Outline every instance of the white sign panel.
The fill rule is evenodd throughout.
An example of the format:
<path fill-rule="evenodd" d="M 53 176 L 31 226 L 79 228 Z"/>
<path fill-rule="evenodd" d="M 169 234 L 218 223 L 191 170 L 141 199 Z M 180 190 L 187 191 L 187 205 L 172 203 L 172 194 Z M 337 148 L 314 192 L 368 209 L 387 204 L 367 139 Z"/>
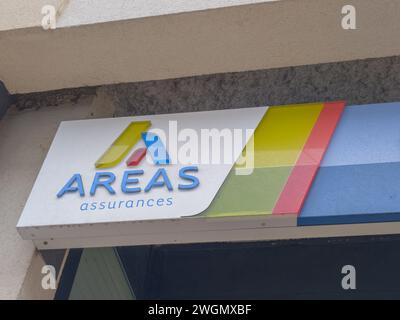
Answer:
<path fill-rule="evenodd" d="M 58 130 L 29 197 L 17 227 L 23 239 L 32 239 L 40 247 L 60 247 L 97 245 L 76 241 L 80 238 L 122 237 L 126 234 L 138 234 L 147 230 L 131 223 L 177 219 L 194 216 L 207 209 L 266 111 L 268 107 L 146 116 L 61 122 Z M 61 239 L 70 239 L 73 245 L 64 244 Z"/>

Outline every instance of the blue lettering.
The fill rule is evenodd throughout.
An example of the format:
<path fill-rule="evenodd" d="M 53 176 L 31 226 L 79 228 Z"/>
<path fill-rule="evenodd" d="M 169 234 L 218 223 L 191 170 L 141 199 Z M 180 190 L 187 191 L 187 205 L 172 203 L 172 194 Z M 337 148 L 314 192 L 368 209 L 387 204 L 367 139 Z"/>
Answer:
<path fill-rule="evenodd" d="M 137 193 L 141 191 L 141 188 L 139 187 L 128 187 L 128 185 L 136 184 L 140 181 L 136 178 L 130 178 L 130 176 L 135 175 L 141 175 L 145 172 L 142 170 L 131 170 L 129 171 L 125 171 L 123 177 L 121 187 L 122 192 L 127 193 Z"/>
<path fill-rule="evenodd" d="M 115 192 L 111 185 L 115 180 L 116 179 L 115 175 L 111 172 L 97 172 L 94 179 L 90 191 L 90 195 L 95 195 L 97 188 L 101 186 L 105 188 L 111 194 L 115 194 Z M 101 180 L 105 178 L 107 178 L 107 180 Z"/>
<path fill-rule="evenodd" d="M 116 201 L 112 202 L 108 202 L 108 209 L 115 209 L 116 205 Z"/>
<path fill-rule="evenodd" d="M 86 203 L 82 203 L 80 207 L 80 210 L 83 211 L 87 211 L 88 209 L 89 204 L 85 202 Z"/>
<path fill-rule="evenodd" d="M 144 205 L 144 200 L 138 200 L 136 206 L 136 207 L 140 207 L 138 206 L 143 207 Z"/>
<path fill-rule="evenodd" d="M 80 196 L 82 197 L 85 195 L 84 190 L 81 174 L 74 174 L 62 189 L 58 192 L 57 196 L 58 198 L 62 197 L 65 193 L 70 192 L 74 192 L 79 191 Z M 75 182 L 77 185 L 78 186 L 73 186 L 74 184 Z"/>
<path fill-rule="evenodd" d="M 186 174 L 186 172 L 190 171 L 191 172 L 198 172 L 198 167 L 196 166 L 190 166 L 182 168 L 179 171 L 179 177 L 185 180 L 192 181 L 192 183 L 187 185 L 179 184 L 178 187 L 179 190 L 189 190 L 198 187 L 199 183 L 199 179 L 196 177 L 195 176 Z"/>
<path fill-rule="evenodd" d="M 90 190 L 90 195 L 95 197 L 98 188 L 104 188 L 112 195 L 116 194 L 113 185 L 116 180 L 116 175 L 111 172 L 97 172 L 94 177 Z M 144 175 L 144 170 L 128 170 L 123 173 L 121 185 L 121 191 L 126 194 L 137 193 L 141 192 L 143 189 L 137 184 L 141 181 L 138 176 Z M 149 192 L 154 188 L 165 188 L 172 192 L 174 188 L 165 168 L 159 168 L 154 174 L 144 189 L 144 192 Z M 192 174 L 199 171 L 197 166 L 188 166 L 180 169 L 179 174 L 180 179 L 185 180 L 187 184 L 181 183 L 176 186 L 180 190 L 189 190 L 197 188 L 200 183 L 199 178 Z M 85 192 L 81 174 L 74 174 L 65 185 L 57 194 L 58 199 L 62 197 L 67 193 L 79 193 L 81 197 L 85 197 Z M 105 202 L 99 202 L 90 210 L 102 210 L 108 208 Z M 159 201 L 158 206 L 171 205 L 173 201 L 168 201 L 169 197 L 165 202 Z M 120 208 L 127 204 L 124 203 L 117 203 L 115 207 Z M 145 204 L 139 203 L 137 206 L 142 206 Z"/>
<path fill-rule="evenodd" d="M 164 168 L 159 168 L 156 173 L 152 178 L 151 180 L 145 188 L 145 192 L 149 192 L 153 187 L 163 187 L 164 185 L 169 189 L 167 190 L 171 191 L 174 189 L 173 188 L 170 181 Z M 164 181 L 158 181 L 158 180 L 161 176 L 163 180 Z"/>

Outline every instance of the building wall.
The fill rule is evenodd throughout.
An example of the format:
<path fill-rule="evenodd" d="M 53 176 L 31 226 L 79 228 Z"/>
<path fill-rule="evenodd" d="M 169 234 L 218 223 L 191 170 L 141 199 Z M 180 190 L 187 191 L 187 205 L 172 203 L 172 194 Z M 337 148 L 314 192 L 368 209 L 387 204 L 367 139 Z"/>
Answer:
<path fill-rule="evenodd" d="M 95 117 L 111 117 L 113 113 L 107 105 L 103 105 L 93 96 L 84 96 L 75 103 L 65 103 L 58 106 L 36 107 L 20 111 L 16 106 L 12 106 L 0 123 L 0 258 L 0 299 L 15 299 L 21 294 L 26 298 L 26 292 L 30 288 L 24 288 L 23 283 L 26 278 L 26 287 L 32 286 L 36 288 L 41 288 L 38 284 L 42 276 L 38 267 L 31 269 L 36 274 L 26 277 L 31 264 L 41 264 L 34 258 L 34 246 L 28 241 L 22 241 L 16 230 L 17 222 L 56 131 L 60 122 L 64 120 L 83 119 Z M 43 297 L 43 292 L 38 290 L 28 292 L 30 298 Z"/>
<path fill-rule="evenodd" d="M 57 9 L 64 0 L 32 0 L 28 1 L 20 0 L 4 0 L 0 2 L 0 11 L 1 15 L 0 24 L 0 31 L 20 29 L 21 28 L 27 28 L 40 26 L 42 18 L 41 10 L 44 5 L 54 5 Z"/>
<path fill-rule="evenodd" d="M 27 93 L 77 87 L 155 80 L 210 74 L 274 68 L 398 55 L 400 51 L 400 40 L 398 36 L 400 2 L 391 0 L 352 0 L 351 4 L 356 7 L 357 30 L 343 30 L 342 25 L 342 7 L 350 3 L 346 0 L 310 0 L 248 1 L 239 0 L 199 1 L 176 1 L 170 0 L 158 1 L 136 2 L 140 9 L 132 5 L 124 5 L 125 1 L 96 1 L 96 6 L 84 5 L 85 0 L 75 0 L 70 2 L 60 14 L 56 30 L 45 31 L 40 26 L 40 18 L 32 28 L 29 17 L 26 28 L 0 30 L 1 57 L 0 62 L 0 77 L 12 93 Z M 14 10 L 13 17 L 27 15 L 26 9 L 21 12 Z"/>
<path fill-rule="evenodd" d="M 34 288 L 38 288 L 42 276 L 39 272 L 41 262 L 31 243 L 20 238 L 15 229 L 16 224 L 60 121 L 69 120 L 144 114 L 164 113 L 246 107 L 343 99 L 347 100 L 349 104 L 400 101 L 400 56 L 396 57 L 254 71 L 250 72 L 230 73 L 175 79 L 144 82 L 19 95 L 15 96 L 16 102 L 0 122 L 0 256 L 8 259 L 0 259 L 0 298 L 36 298 L 52 296 Z"/>

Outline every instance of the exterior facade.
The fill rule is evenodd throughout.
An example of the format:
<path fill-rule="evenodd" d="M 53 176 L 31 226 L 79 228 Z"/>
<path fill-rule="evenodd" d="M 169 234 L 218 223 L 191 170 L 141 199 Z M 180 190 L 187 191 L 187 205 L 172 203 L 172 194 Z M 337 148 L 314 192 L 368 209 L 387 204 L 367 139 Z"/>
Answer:
<path fill-rule="evenodd" d="M 1 233 L 0 257 L 8 257 L 0 262 L 0 299 L 35 299 L 260 298 L 296 298 L 399 297 L 396 270 L 398 263 L 398 164 L 400 157 L 398 121 L 400 114 L 400 42 L 398 38 L 400 6 L 396 1 L 356 0 L 350 4 L 356 9 L 357 29 L 342 29 L 344 1 L 299 0 L 263 1 L 206 1 L 194 4 L 179 4 L 175 1 L 138 1 L 135 5 L 119 2 L 71 1 L 31 1 L 29 7 L 21 1 L 5 1 L 1 5 L 0 52 L 0 195 Z M 16 228 L 30 194 L 36 185 L 38 200 L 42 195 L 44 207 L 49 206 L 47 195 L 38 185 L 37 178 L 61 123 L 67 121 L 108 119 L 144 116 L 145 120 L 159 115 L 218 111 L 227 114 L 238 109 L 252 111 L 260 107 L 280 108 L 294 110 L 298 105 L 319 104 L 318 111 L 290 165 L 290 169 L 305 167 L 298 160 L 327 103 L 344 102 L 336 120 L 323 121 L 322 137 L 330 124 L 332 128 L 321 153 L 313 160 L 309 181 L 305 179 L 300 192 L 296 183 L 294 197 L 303 194 L 297 207 L 288 209 L 286 205 L 295 203 L 290 192 L 283 208 L 276 205 L 291 176 L 287 174 L 278 188 L 279 175 L 269 172 L 289 165 L 283 156 L 274 165 L 264 163 L 257 168 L 266 173 L 261 182 L 249 182 L 255 189 L 241 198 L 250 188 L 243 182 L 225 181 L 209 210 L 210 219 L 250 211 L 291 213 L 290 220 L 285 220 L 279 232 L 227 232 L 227 236 L 196 234 L 175 243 L 175 236 L 156 241 L 155 236 L 141 242 L 130 238 L 112 241 L 101 238 L 99 242 L 85 242 L 79 237 L 72 243 L 59 242 L 48 250 L 44 247 L 57 240 L 58 231 L 42 241 L 36 241 L 29 230 L 22 239 Z M 358 271 L 358 290 L 342 290 L 342 266 L 353 265 Z M 56 29 L 44 30 L 41 24 L 46 12 L 41 11 L 46 4 L 56 8 Z M 43 280 L 53 271 L 43 266 L 54 266 L 56 287 L 43 285 Z M 293 143 L 303 133 L 292 128 L 287 150 L 293 150 Z M 270 150 L 282 149 L 285 144 L 282 131 L 272 140 L 277 142 Z M 294 116 L 296 124 L 309 119 L 302 112 Z M 387 277 L 378 282 L 373 275 L 384 270 Z M 267 121 L 272 124 L 284 123 L 281 117 Z M 126 127 L 122 126 L 116 134 L 110 136 L 110 143 Z M 76 157 L 83 158 L 86 150 L 79 148 Z M 276 196 L 269 204 L 265 199 L 274 191 Z M 254 197 L 252 203 L 234 200 Z M 267 190 L 258 196 L 255 190 Z M 238 184 L 246 187 L 237 191 Z"/>

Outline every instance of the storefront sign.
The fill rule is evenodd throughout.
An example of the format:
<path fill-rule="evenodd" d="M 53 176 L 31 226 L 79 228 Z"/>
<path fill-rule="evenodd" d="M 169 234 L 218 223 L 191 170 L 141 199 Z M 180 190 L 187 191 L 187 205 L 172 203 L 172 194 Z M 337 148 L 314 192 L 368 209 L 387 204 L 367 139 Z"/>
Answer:
<path fill-rule="evenodd" d="M 203 112 L 63 122 L 60 126 L 18 224 L 18 229 L 24 239 L 32 239 L 39 248 L 129 245 L 164 243 L 273 239 L 301 237 L 367 234 L 372 231 L 361 224 L 367 222 L 387 222 L 400 220 L 400 200 L 400 189 L 394 180 L 400 173 L 400 129 L 400 103 L 346 107 L 344 102 L 322 103 L 226 110 Z M 385 233 L 388 227 L 382 223 L 378 228 L 387 228 L 376 233 Z M 355 224 L 352 230 L 342 225 L 350 223 Z M 316 225 L 333 225 L 324 229 Z"/>

